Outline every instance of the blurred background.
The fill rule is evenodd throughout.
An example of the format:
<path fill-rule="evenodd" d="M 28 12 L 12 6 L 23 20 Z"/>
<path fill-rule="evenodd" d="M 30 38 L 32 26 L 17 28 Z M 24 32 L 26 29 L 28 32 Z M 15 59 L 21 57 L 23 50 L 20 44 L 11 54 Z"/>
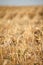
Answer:
<path fill-rule="evenodd" d="M 43 5 L 43 0 L 0 0 L 0 5 L 2 5 L 6 6 L 4 5 L 9 6 L 23 6 L 34 5 Z"/>

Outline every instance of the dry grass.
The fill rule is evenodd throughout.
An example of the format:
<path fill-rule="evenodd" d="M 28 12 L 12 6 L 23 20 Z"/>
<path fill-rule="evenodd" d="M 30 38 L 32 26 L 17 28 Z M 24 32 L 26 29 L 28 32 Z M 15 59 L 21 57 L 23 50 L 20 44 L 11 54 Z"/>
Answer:
<path fill-rule="evenodd" d="M 34 6 L 36 7 L 32 6 L 34 7 L 0 7 L 0 65 L 43 65 L 43 6 Z"/>

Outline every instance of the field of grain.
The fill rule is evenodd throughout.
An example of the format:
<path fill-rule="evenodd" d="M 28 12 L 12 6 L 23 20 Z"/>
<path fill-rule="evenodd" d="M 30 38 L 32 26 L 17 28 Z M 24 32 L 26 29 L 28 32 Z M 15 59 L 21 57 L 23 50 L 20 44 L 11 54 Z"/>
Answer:
<path fill-rule="evenodd" d="M 43 6 L 28 6 L 22 7 L 24 6 L 20 7 L 15 7 L 17 6 L 13 7 L 4 7 L 0 6 L 0 65 L 43 65 Z"/>

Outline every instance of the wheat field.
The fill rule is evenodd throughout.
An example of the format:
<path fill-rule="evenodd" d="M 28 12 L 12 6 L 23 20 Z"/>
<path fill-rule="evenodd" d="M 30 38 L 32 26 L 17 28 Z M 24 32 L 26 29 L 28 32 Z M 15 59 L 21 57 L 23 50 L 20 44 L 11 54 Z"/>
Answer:
<path fill-rule="evenodd" d="M 15 7 L 17 6 L 13 7 L 9 7 L 5 6 L 7 7 L 0 6 L 0 65 L 43 65 L 43 6 L 28 6 L 22 7 L 24 6 L 20 7 Z"/>

